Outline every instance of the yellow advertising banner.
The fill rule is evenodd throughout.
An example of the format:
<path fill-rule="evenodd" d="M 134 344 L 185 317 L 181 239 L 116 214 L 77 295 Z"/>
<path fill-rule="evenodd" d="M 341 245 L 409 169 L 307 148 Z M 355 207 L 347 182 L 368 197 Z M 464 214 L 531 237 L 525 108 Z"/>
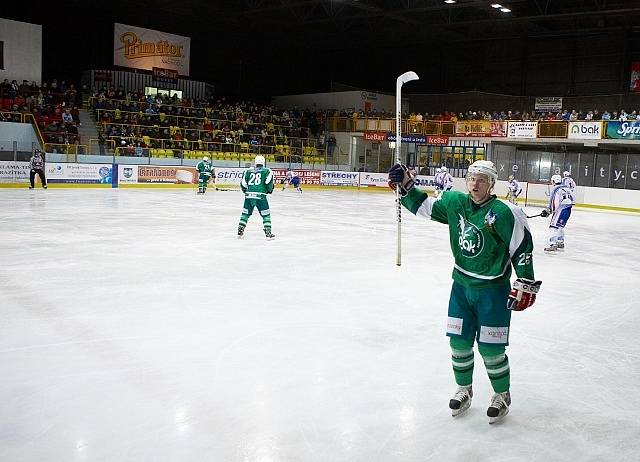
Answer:
<path fill-rule="evenodd" d="M 114 65 L 139 69 L 152 70 L 154 67 L 173 70 L 184 76 L 189 76 L 190 48 L 190 38 L 149 29 L 115 23 L 114 28 Z"/>
<path fill-rule="evenodd" d="M 469 121 L 460 121 L 456 122 L 456 136 L 479 137 L 506 137 L 507 133 L 507 126 L 506 122 L 499 121 L 479 120 L 471 120 Z"/>
<path fill-rule="evenodd" d="M 160 183 L 183 184 L 198 184 L 198 173 L 196 169 L 192 167 L 179 166 L 175 167 L 167 166 L 138 166 L 137 183 Z"/>

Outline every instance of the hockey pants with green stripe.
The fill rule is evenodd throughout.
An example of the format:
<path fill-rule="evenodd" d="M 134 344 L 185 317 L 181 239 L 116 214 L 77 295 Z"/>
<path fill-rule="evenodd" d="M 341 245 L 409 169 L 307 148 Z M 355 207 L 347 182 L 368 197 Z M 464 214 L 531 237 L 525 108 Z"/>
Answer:
<path fill-rule="evenodd" d="M 200 191 L 205 192 L 211 177 L 211 173 L 200 173 L 199 176 L 199 180 L 198 187 Z"/>
<path fill-rule="evenodd" d="M 271 222 L 269 205 L 266 197 L 261 199 L 249 198 L 245 198 L 243 206 L 243 210 L 240 218 L 239 227 L 244 228 L 247 224 L 249 217 L 252 215 L 254 208 L 257 208 L 262 217 L 264 232 L 271 232 Z"/>
<path fill-rule="evenodd" d="M 450 343 L 452 355 L 452 364 L 456 383 L 460 386 L 467 386 L 472 384 L 474 361 L 473 345 L 477 342 L 479 352 L 483 359 L 492 387 L 496 393 L 501 393 L 509 390 L 510 382 L 510 371 L 508 358 L 505 352 L 505 347 L 508 343 L 508 334 L 510 325 L 511 311 L 507 309 L 507 301 L 510 290 L 509 282 L 492 287 L 476 288 L 464 287 L 455 281 L 452 286 L 451 295 L 449 300 L 447 334 L 450 338 Z"/>

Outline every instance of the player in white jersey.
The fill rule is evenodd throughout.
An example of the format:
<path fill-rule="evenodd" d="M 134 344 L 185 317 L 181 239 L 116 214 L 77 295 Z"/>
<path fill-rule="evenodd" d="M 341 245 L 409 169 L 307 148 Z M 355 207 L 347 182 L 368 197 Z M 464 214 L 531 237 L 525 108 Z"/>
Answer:
<path fill-rule="evenodd" d="M 576 187 L 576 182 L 572 179 L 571 174 L 569 171 L 564 171 L 563 174 L 562 185 L 569 188 L 572 192 L 574 192 Z"/>
<path fill-rule="evenodd" d="M 440 167 L 436 172 L 433 181 L 436 192 L 439 195 L 442 190 L 443 186 L 442 183 L 442 172 Z"/>
<path fill-rule="evenodd" d="M 544 250 L 547 252 L 553 252 L 564 249 L 564 229 L 569 219 L 575 200 L 572 190 L 562 184 L 562 178 L 558 175 L 552 175 L 551 182 L 554 186 L 550 194 L 548 207 L 543 212 L 542 217 L 551 214 L 549 244 Z"/>
<path fill-rule="evenodd" d="M 448 172 L 446 166 L 441 166 L 441 167 L 436 174 L 434 180 L 435 189 L 436 189 L 438 197 L 440 196 L 442 192 L 451 190 L 453 186 L 453 180 L 451 176 Z"/>
<path fill-rule="evenodd" d="M 522 188 L 517 180 L 515 180 L 514 176 L 510 175 L 508 178 L 508 187 L 507 200 L 513 204 L 517 206 L 518 204 L 518 197 L 522 192 Z"/>
<path fill-rule="evenodd" d="M 287 188 L 288 188 L 289 183 L 293 185 L 295 190 L 301 193 L 302 193 L 302 190 L 299 185 L 300 185 L 300 180 L 297 174 L 294 172 L 289 168 L 288 167 L 285 179 L 283 180 L 283 184 L 282 191 L 283 191 Z"/>
<path fill-rule="evenodd" d="M 452 176 L 448 173 L 447 168 L 448 167 L 442 166 L 441 169 L 442 175 L 442 179 L 443 191 L 450 191 L 453 187 L 453 180 Z"/>

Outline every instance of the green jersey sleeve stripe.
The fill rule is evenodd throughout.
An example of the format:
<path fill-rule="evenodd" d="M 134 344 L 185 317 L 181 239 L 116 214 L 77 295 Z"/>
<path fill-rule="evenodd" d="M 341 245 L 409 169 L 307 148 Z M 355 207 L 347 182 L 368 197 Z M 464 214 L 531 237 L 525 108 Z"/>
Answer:
<path fill-rule="evenodd" d="M 271 182 L 273 178 L 273 173 L 271 169 L 268 169 L 268 173 L 269 172 L 265 181 L 266 184 L 272 183 Z"/>
<path fill-rule="evenodd" d="M 520 208 L 516 207 L 511 204 L 507 204 L 514 217 L 514 222 L 513 229 L 509 246 L 509 250 L 510 258 L 513 258 L 523 242 L 527 234 L 530 236 L 530 232 L 525 214 Z"/>
<path fill-rule="evenodd" d="M 241 186 L 245 188 L 247 187 L 246 176 L 246 172 L 245 175 L 243 175 L 241 182 Z"/>
<path fill-rule="evenodd" d="M 429 198 L 428 194 L 416 188 L 412 188 L 407 194 L 407 195 L 401 198 L 401 202 L 409 211 L 415 215 L 417 215 L 419 210 L 423 205 Z M 431 205 L 427 203 L 426 210 L 421 211 L 421 215 L 430 217 L 431 213 Z"/>
<path fill-rule="evenodd" d="M 506 265 L 498 275 L 484 275 L 472 272 L 464 269 L 458 265 L 454 264 L 455 269 L 461 273 L 472 277 L 484 280 L 490 280 L 497 279 L 503 276 L 511 265 L 511 261 L 507 259 Z"/>

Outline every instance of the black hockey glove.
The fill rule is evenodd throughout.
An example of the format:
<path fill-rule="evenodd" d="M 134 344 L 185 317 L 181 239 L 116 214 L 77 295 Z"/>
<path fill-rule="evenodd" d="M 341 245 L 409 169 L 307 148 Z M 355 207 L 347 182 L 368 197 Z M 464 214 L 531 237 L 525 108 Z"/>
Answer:
<path fill-rule="evenodd" d="M 388 185 L 393 190 L 399 189 L 400 196 L 405 196 L 415 185 L 413 177 L 406 166 L 402 164 L 394 164 L 388 172 Z"/>

